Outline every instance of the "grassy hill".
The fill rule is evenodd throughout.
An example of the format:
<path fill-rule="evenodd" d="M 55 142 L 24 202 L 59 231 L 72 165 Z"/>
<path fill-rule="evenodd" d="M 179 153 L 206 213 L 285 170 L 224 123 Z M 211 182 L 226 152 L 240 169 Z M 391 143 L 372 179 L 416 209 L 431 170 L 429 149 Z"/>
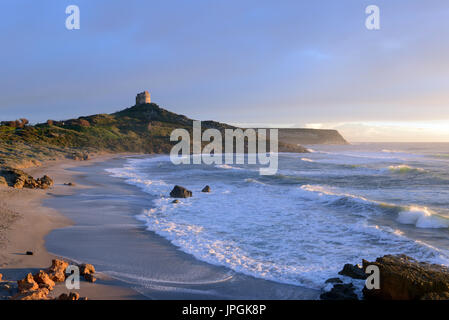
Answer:
<path fill-rule="evenodd" d="M 193 120 L 186 117 L 161 108 L 155 103 L 134 106 L 112 114 L 100 114 L 81 117 L 64 121 L 49 120 L 45 123 L 30 126 L 26 120 L 2 122 L 0 126 L 0 165 L 21 168 L 37 165 L 42 161 L 64 158 L 81 159 L 86 158 L 88 154 L 103 153 L 120 153 L 127 152 L 131 153 L 168 154 L 175 143 L 169 141 L 171 131 L 180 127 L 191 131 Z M 215 128 L 223 132 L 228 128 L 232 129 L 236 127 L 213 121 L 203 121 L 201 129 Z M 279 142 L 279 151 L 290 152 L 308 152 L 304 147 Z"/>

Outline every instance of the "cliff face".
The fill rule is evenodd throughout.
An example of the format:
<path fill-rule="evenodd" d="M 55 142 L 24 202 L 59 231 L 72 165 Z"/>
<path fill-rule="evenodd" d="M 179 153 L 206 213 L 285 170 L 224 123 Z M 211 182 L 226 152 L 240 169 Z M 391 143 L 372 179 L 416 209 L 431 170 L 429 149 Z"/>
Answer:
<path fill-rule="evenodd" d="M 310 129 L 288 128 L 279 129 L 279 140 L 285 143 L 297 145 L 299 144 L 304 145 L 320 144 L 337 145 L 344 145 L 349 144 L 341 135 L 337 130 Z"/>

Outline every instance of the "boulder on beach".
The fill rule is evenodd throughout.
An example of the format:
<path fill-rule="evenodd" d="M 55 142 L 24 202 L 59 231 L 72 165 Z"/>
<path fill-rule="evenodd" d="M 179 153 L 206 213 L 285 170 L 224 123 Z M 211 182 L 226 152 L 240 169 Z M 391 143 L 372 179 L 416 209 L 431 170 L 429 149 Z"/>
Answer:
<path fill-rule="evenodd" d="M 69 301 L 73 301 L 80 300 L 80 295 L 78 293 L 74 292 L 70 292 L 69 294 L 64 293 L 59 296 L 56 300 Z"/>
<path fill-rule="evenodd" d="M 347 264 L 345 264 L 343 268 L 339 273 L 341 275 L 347 276 L 354 279 L 360 279 L 364 280 L 369 276 L 365 273 L 364 268 L 363 268 L 357 265 Z"/>
<path fill-rule="evenodd" d="M 47 271 L 50 278 L 52 280 L 55 282 L 64 282 L 65 280 L 65 272 L 67 268 L 70 265 L 66 261 L 58 259 L 54 259 L 51 266 Z"/>
<path fill-rule="evenodd" d="M 374 265 L 378 267 L 380 272 L 380 289 L 363 289 L 364 298 L 372 300 L 416 300 L 421 299 L 432 300 L 449 299 L 449 268 L 442 265 L 432 264 L 418 261 L 405 255 L 386 255 L 373 262 L 363 260 L 363 269 L 370 265 Z"/>
<path fill-rule="evenodd" d="M 79 265 L 80 270 L 80 274 L 84 276 L 85 275 L 89 274 L 93 274 L 95 273 L 95 269 L 93 265 L 89 264 L 83 264 Z"/>
<path fill-rule="evenodd" d="M 17 281 L 19 294 L 20 293 L 22 293 L 30 291 L 34 291 L 40 288 L 38 284 L 34 279 L 33 275 L 30 272 L 24 279 L 20 280 Z"/>
<path fill-rule="evenodd" d="M 53 180 L 45 174 L 42 178 L 35 179 L 23 171 L 18 169 L 12 168 L 4 168 L 0 170 L 0 175 L 2 181 L 6 181 L 7 185 L 17 189 L 27 188 L 36 189 L 47 189 L 53 185 Z"/>
<path fill-rule="evenodd" d="M 48 274 L 42 270 L 41 270 L 36 274 L 34 276 L 34 281 L 38 284 L 40 288 L 46 288 L 50 291 L 52 291 L 54 289 L 55 283 L 53 280 L 51 280 Z"/>
<path fill-rule="evenodd" d="M 49 176 L 45 175 L 41 178 L 39 178 L 36 180 L 38 184 L 41 189 L 46 189 L 52 186 L 53 186 L 54 182 L 53 181 Z"/>
<path fill-rule="evenodd" d="M 93 283 L 97 280 L 96 277 L 93 276 L 93 274 L 85 274 L 84 277 L 85 280 L 89 282 Z"/>
<path fill-rule="evenodd" d="M 49 292 L 50 291 L 46 288 L 42 288 L 32 291 L 28 291 L 19 293 L 11 298 L 13 300 L 49 300 L 48 296 Z"/>
<path fill-rule="evenodd" d="M 192 191 L 188 190 L 182 186 L 176 185 L 170 193 L 170 196 L 173 198 L 185 198 L 192 197 Z"/>
<path fill-rule="evenodd" d="M 202 190 L 202 192 L 208 193 L 211 192 L 211 189 L 209 185 L 206 185 Z"/>

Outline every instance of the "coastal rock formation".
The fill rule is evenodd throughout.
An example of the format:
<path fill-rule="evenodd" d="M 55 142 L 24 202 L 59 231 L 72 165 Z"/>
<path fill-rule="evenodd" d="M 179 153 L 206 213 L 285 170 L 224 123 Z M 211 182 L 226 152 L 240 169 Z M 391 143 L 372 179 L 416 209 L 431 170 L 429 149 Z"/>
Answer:
<path fill-rule="evenodd" d="M 7 181 L 6 180 L 3 176 L 0 176 L 0 186 L 4 186 L 7 187 L 8 185 Z"/>
<path fill-rule="evenodd" d="M 47 269 L 50 279 L 56 282 L 64 282 L 65 280 L 65 272 L 67 268 L 70 265 L 66 261 L 58 259 L 54 259 L 50 268 Z"/>
<path fill-rule="evenodd" d="M 207 192 L 211 192 L 211 189 L 209 185 L 206 185 L 202 190 L 202 192 L 209 193 Z"/>
<path fill-rule="evenodd" d="M 0 281 L 2 281 L 3 276 L 0 272 Z"/>
<path fill-rule="evenodd" d="M 331 278 L 327 280 L 324 282 L 327 283 L 340 284 L 344 282 L 339 278 Z"/>
<path fill-rule="evenodd" d="M 173 198 L 185 198 L 192 197 L 192 191 L 188 190 L 185 188 L 181 186 L 176 185 L 170 193 L 170 196 Z"/>
<path fill-rule="evenodd" d="M 48 296 L 49 292 L 50 291 L 46 288 L 42 288 L 32 291 L 28 291 L 20 293 L 12 297 L 12 300 L 49 300 Z"/>
<path fill-rule="evenodd" d="M 39 285 L 38 284 L 34 279 L 33 275 L 30 272 L 24 279 L 17 281 L 19 294 L 20 293 L 22 293 L 30 291 L 34 291 L 39 289 Z"/>
<path fill-rule="evenodd" d="M 73 153 L 69 155 L 68 154 L 67 158 L 78 161 L 86 161 L 90 159 L 89 156 L 89 154 L 83 153 Z"/>
<path fill-rule="evenodd" d="M 95 269 L 93 265 L 89 264 L 82 264 L 79 266 L 80 270 L 80 274 L 84 276 L 87 275 L 93 274 L 95 273 Z"/>
<path fill-rule="evenodd" d="M 7 297 L 13 300 L 50 300 L 48 295 L 55 287 L 55 282 L 63 282 L 65 279 L 65 272 L 69 264 L 65 261 L 58 259 L 54 259 L 50 268 L 47 269 L 48 273 L 42 270 L 33 275 L 30 272 L 24 279 L 17 281 L 18 293 L 11 297 Z M 92 274 L 96 272 L 94 266 L 90 264 L 83 264 L 79 266 L 81 271 L 80 272 L 88 282 L 95 282 L 96 278 Z M 55 300 L 87 300 L 87 298 L 80 298 L 78 293 L 71 292 L 70 294 L 62 294 Z M 10 290 L 10 287 L 2 286 L 2 288 Z"/>
<path fill-rule="evenodd" d="M 323 300 L 358 300 L 358 296 L 356 295 L 354 291 L 355 289 L 352 283 L 346 284 L 338 283 L 333 286 L 333 288 L 328 292 L 326 292 L 320 295 L 320 299 Z"/>
<path fill-rule="evenodd" d="M 364 280 L 366 279 L 368 275 L 365 273 L 364 269 L 357 265 L 345 264 L 343 268 L 339 273 L 341 275 L 347 276 L 354 279 L 360 279 Z"/>
<path fill-rule="evenodd" d="M 40 288 L 46 288 L 51 291 L 52 290 L 54 289 L 55 283 L 54 281 L 50 279 L 49 275 L 42 270 L 41 270 L 36 274 L 34 276 L 34 281 L 38 284 Z"/>
<path fill-rule="evenodd" d="M 363 291 L 365 299 L 390 300 L 405 300 L 428 299 L 436 300 L 449 298 L 449 268 L 441 265 L 431 264 L 423 262 L 419 262 L 412 258 L 405 255 L 387 255 L 380 258 L 377 258 L 375 262 L 370 262 L 363 259 L 363 266 L 364 270 L 368 265 L 374 265 L 380 268 L 380 289 L 373 289 L 369 290 L 365 287 Z"/>
<path fill-rule="evenodd" d="M 96 277 L 93 276 L 93 274 L 85 274 L 84 277 L 85 280 L 89 282 L 93 283 L 97 280 Z"/>
<path fill-rule="evenodd" d="M 21 170 L 13 168 L 2 168 L 0 171 L 0 177 L 4 177 L 3 178 L 9 186 L 19 189 L 26 188 L 37 189 L 35 188 L 46 189 L 54 185 L 54 183 L 52 179 L 46 175 L 36 180 L 31 176 Z"/>
<path fill-rule="evenodd" d="M 81 300 L 80 299 L 80 295 L 78 293 L 74 292 L 70 292 L 69 294 L 64 293 L 59 296 L 56 300 L 71 301 Z"/>

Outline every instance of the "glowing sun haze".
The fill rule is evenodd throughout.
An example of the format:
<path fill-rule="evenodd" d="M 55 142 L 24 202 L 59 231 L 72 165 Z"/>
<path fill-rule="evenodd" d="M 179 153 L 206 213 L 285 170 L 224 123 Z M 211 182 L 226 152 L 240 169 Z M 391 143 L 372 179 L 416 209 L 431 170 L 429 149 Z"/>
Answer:
<path fill-rule="evenodd" d="M 449 141 L 449 2 L 445 0 L 377 0 L 267 1 L 261 0 L 193 1 L 120 1 L 96 0 L 58 1 L 10 0 L 0 2 L 0 60 L 2 64 L 0 83 L 0 121 L 24 117 L 34 122 L 75 117 L 88 114 L 112 112 L 132 105 L 136 92 L 150 90 L 153 101 L 170 110 L 200 120 L 212 119 L 230 123 L 268 124 L 275 126 L 337 128 L 349 141 Z M 69 31 L 65 28 L 65 8 L 75 2 L 80 7 L 81 29 Z M 372 3 L 380 7 L 380 30 L 370 31 L 365 28 L 365 8 Z"/>

